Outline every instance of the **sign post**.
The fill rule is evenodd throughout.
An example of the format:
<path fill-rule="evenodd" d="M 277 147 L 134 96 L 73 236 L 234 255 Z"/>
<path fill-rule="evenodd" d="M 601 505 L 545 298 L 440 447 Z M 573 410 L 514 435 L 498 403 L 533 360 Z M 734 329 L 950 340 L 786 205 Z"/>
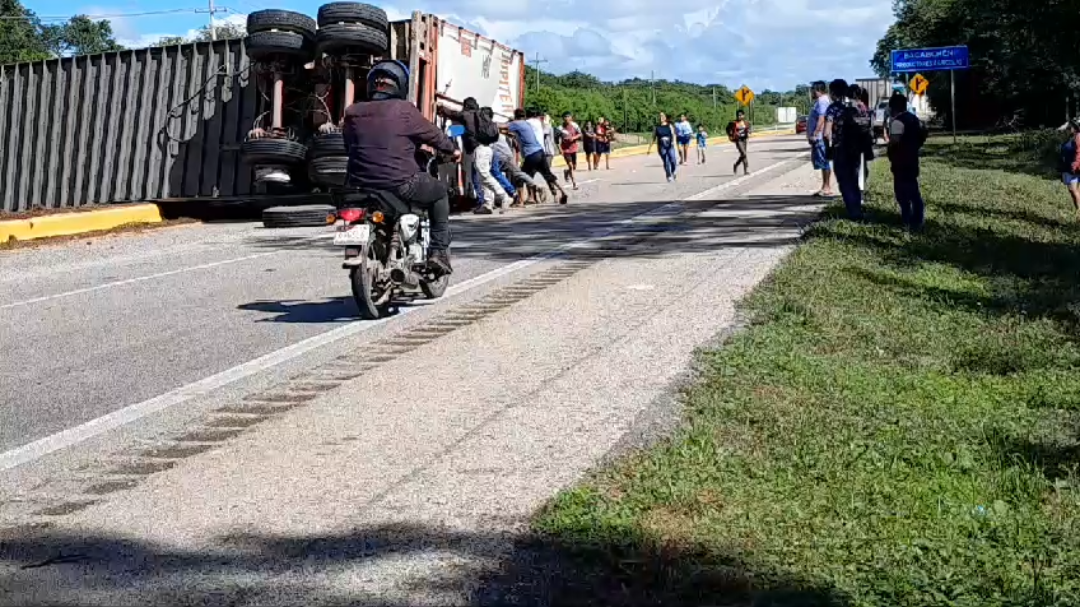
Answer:
<path fill-rule="evenodd" d="M 957 142 L 956 125 L 955 70 L 970 69 L 968 46 L 962 46 L 932 48 L 893 50 L 891 54 L 891 72 L 950 71 L 950 86 L 952 125 L 954 144 Z M 910 82 L 914 91 L 918 80 L 925 82 L 925 78 L 918 74 Z M 915 91 L 920 95 L 925 91 L 926 85 L 922 85 L 923 92 Z"/>

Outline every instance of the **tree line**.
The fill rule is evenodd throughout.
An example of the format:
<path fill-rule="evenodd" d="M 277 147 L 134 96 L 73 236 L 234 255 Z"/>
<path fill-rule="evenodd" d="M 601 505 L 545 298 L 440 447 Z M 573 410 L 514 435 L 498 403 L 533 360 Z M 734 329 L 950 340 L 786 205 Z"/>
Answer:
<path fill-rule="evenodd" d="M 0 0 L 0 64 L 40 61 L 54 58 L 124 50 L 124 46 L 117 41 L 110 21 L 106 19 L 95 20 L 85 15 L 78 15 L 57 23 L 46 23 L 17 0 Z M 210 26 L 206 25 L 196 31 L 193 37 L 168 36 L 154 42 L 150 46 L 165 46 L 212 39 Z M 214 28 L 217 40 L 243 37 L 246 33 L 244 27 L 230 22 L 218 22 Z"/>
<path fill-rule="evenodd" d="M 649 132 L 656 123 L 657 114 L 663 110 L 673 119 L 684 112 L 695 125 L 703 125 L 712 132 L 719 132 L 735 115 L 738 106 L 729 87 L 719 84 L 697 84 L 679 81 L 630 79 L 619 82 L 605 82 L 594 76 L 577 71 L 562 75 L 540 72 L 526 67 L 526 104 L 556 116 L 566 111 L 574 112 L 580 122 L 606 116 L 622 133 Z M 84 14 L 60 23 L 45 23 L 17 0 L 0 0 L 0 64 L 43 60 L 52 58 L 123 50 L 108 19 L 94 20 Z M 807 86 L 799 86 L 791 92 L 758 91 L 754 103 L 746 111 L 757 125 L 775 124 L 777 106 L 795 107 L 799 115 L 808 112 L 809 98 Z M 150 46 L 165 46 L 212 39 L 209 26 L 205 26 L 192 37 L 173 36 L 161 38 Z M 219 22 L 214 29 L 218 40 L 243 37 L 246 33 L 242 24 Z"/>
<path fill-rule="evenodd" d="M 961 45 L 968 45 L 972 66 L 970 70 L 956 72 L 957 102 L 957 122 L 963 127 L 991 126 L 1005 117 L 1020 116 L 1025 126 L 1059 126 L 1067 115 L 1076 116 L 1079 100 L 1080 73 L 1080 0 L 895 0 L 894 7 L 896 21 L 879 41 L 870 65 L 882 76 L 889 76 L 891 50 Z M 938 114 L 947 116 L 951 106 L 949 75 L 946 71 L 922 74 L 930 80 L 929 97 Z M 911 75 L 906 73 L 901 80 L 908 80 Z"/>
<path fill-rule="evenodd" d="M 604 116 L 623 132 L 649 132 L 657 123 L 657 115 L 662 110 L 674 120 L 684 112 L 694 125 L 703 125 L 712 132 L 719 132 L 735 115 L 740 106 L 734 97 L 734 90 L 722 84 L 698 84 L 685 82 L 634 78 L 617 82 L 605 82 L 594 76 L 577 71 L 561 75 L 536 70 L 526 66 L 526 105 L 545 111 L 554 117 L 568 111 L 573 113 L 579 123 Z M 782 92 L 766 90 L 757 91 L 753 106 L 745 109 L 756 125 L 776 124 L 776 107 L 795 107 L 799 116 L 805 114 L 809 107 L 809 88 L 801 84 L 792 91 Z"/>

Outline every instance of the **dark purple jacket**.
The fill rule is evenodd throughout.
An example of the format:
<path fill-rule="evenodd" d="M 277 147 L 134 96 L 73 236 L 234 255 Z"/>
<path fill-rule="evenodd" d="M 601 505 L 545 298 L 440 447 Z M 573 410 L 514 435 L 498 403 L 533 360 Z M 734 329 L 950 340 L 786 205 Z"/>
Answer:
<path fill-rule="evenodd" d="M 425 144 L 444 154 L 454 153 L 454 144 L 439 128 L 425 118 L 413 104 L 401 98 L 354 103 L 346 109 L 343 130 L 343 135 L 349 159 L 348 172 L 350 185 L 377 190 L 394 190 L 407 182 L 422 169 L 417 165 L 416 154 L 418 148 Z"/>

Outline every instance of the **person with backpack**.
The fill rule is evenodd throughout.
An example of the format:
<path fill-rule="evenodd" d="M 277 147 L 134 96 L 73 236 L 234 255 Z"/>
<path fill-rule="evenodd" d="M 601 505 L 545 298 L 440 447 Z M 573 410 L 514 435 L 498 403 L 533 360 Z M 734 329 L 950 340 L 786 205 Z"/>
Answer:
<path fill-rule="evenodd" d="M 829 96 L 832 101 L 826 113 L 825 139 L 832 153 L 833 171 L 844 203 L 848 218 L 855 221 L 863 219 L 862 194 L 859 188 L 859 173 L 862 169 L 861 164 L 862 158 L 873 145 L 869 112 L 860 108 L 849 98 L 850 88 L 844 79 L 836 79 L 829 84 Z"/>
<path fill-rule="evenodd" d="M 746 119 L 744 110 L 738 110 L 736 114 L 736 120 L 729 123 L 727 130 L 727 134 L 730 141 L 735 144 L 739 156 L 733 167 L 733 173 L 737 174 L 740 164 L 744 169 L 744 174 L 749 174 L 749 166 L 747 153 L 748 147 L 748 142 L 751 132 L 751 125 Z"/>
<path fill-rule="evenodd" d="M 919 157 L 920 151 L 929 134 L 916 115 L 908 111 L 908 100 L 902 92 L 896 92 L 888 99 L 891 117 L 888 126 L 888 154 L 894 179 L 894 194 L 900 208 L 902 223 L 914 232 L 923 228 L 925 207 L 918 180 L 920 172 Z"/>
<path fill-rule="evenodd" d="M 1079 218 L 1080 218 L 1080 121 L 1074 118 L 1069 120 L 1067 127 L 1068 135 L 1067 141 L 1063 143 L 1060 149 L 1059 166 L 1063 182 L 1067 188 Z"/>
<path fill-rule="evenodd" d="M 869 117 L 870 121 L 868 125 L 864 125 L 860 124 L 860 128 L 871 128 L 871 141 L 868 149 L 863 151 L 859 164 L 860 170 L 858 177 L 859 190 L 863 193 L 864 200 L 866 192 L 870 173 L 870 167 L 869 163 L 874 159 L 873 144 L 875 140 L 873 133 L 873 114 L 869 108 L 869 94 L 866 89 L 857 84 L 852 84 L 850 90 L 850 97 L 855 105 L 860 115 L 864 113 Z"/>
<path fill-rule="evenodd" d="M 483 190 L 492 193 L 493 199 L 478 200 L 479 204 L 473 212 L 479 214 L 492 214 L 494 206 L 503 207 L 507 202 L 509 196 L 492 173 L 493 152 L 490 146 L 498 141 L 499 129 L 495 123 L 492 114 L 482 112 L 475 98 L 469 97 L 462 102 L 462 111 L 456 111 L 441 104 L 437 108 L 439 114 L 464 126 L 465 131 L 462 137 L 464 152 L 472 157 L 472 168 Z"/>

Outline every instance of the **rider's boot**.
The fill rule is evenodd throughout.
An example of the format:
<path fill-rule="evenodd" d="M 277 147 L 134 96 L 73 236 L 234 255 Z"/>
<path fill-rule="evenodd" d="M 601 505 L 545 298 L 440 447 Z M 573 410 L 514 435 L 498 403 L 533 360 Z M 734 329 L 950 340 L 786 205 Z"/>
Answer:
<path fill-rule="evenodd" d="M 441 275 L 447 275 L 452 274 L 452 268 L 448 251 L 442 250 L 432 250 L 429 254 L 427 262 L 430 269 Z"/>

